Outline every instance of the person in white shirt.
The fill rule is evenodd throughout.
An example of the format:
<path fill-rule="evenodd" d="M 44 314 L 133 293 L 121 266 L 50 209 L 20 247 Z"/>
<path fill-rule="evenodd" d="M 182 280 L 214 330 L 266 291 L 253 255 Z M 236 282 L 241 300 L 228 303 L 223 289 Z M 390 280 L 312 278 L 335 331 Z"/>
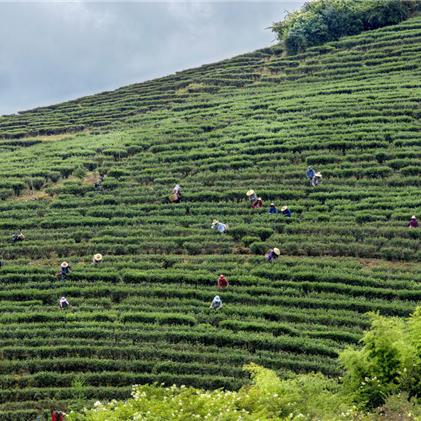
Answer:
<path fill-rule="evenodd" d="M 222 308 L 223 304 L 221 299 L 218 295 L 216 296 L 215 296 L 210 306 L 210 308 L 218 310 L 218 309 Z"/>
<path fill-rule="evenodd" d="M 217 220 L 213 220 L 211 227 L 213 229 L 221 233 L 225 233 L 227 231 L 228 227 L 228 225 L 220 222 Z"/>
<path fill-rule="evenodd" d="M 65 298 L 67 297 L 62 296 L 59 301 L 59 305 L 60 309 L 64 309 L 70 306 L 70 305 L 67 299 Z"/>

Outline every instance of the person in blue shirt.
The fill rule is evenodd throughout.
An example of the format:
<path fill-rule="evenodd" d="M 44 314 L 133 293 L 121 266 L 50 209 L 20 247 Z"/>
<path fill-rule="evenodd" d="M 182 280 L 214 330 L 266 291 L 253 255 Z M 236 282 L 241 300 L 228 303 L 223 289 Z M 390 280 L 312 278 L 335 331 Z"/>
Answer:
<path fill-rule="evenodd" d="M 268 212 L 270 214 L 277 214 L 278 212 L 278 210 L 275 205 L 273 201 L 271 204 L 270 202 L 270 206 Z"/>
<path fill-rule="evenodd" d="M 292 213 L 290 209 L 286 205 L 281 208 L 281 210 L 282 214 L 287 217 L 291 217 Z"/>
<path fill-rule="evenodd" d="M 307 169 L 306 174 L 307 178 L 311 181 L 315 175 L 316 173 L 314 169 L 310 166 Z"/>

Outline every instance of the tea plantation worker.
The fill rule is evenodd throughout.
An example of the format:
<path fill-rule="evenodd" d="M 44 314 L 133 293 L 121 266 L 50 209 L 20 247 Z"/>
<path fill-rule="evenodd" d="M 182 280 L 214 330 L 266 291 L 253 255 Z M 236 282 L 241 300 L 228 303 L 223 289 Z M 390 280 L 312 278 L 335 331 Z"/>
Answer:
<path fill-rule="evenodd" d="M 64 421 L 64 412 L 55 410 L 51 412 L 51 421 Z"/>
<path fill-rule="evenodd" d="M 62 296 L 59 301 L 59 305 L 60 309 L 64 309 L 70 306 L 70 305 L 67 299 L 65 298 L 67 297 Z"/>
<path fill-rule="evenodd" d="M 170 200 L 175 203 L 177 203 L 181 202 L 181 196 L 182 198 L 181 190 L 181 186 L 178 184 L 176 184 L 172 191 L 172 193 L 170 197 Z"/>
<path fill-rule="evenodd" d="M 105 174 L 100 174 L 98 180 L 95 184 L 95 188 L 98 190 L 102 188 L 102 184 L 106 176 Z"/>
<path fill-rule="evenodd" d="M 65 261 L 61 263 L 60 269 L 61 281 L 64 281 L 67 275 L 70 274 L 71 270 L 70 266 L 69 266 L 68 262 Z"/>
<path fill-rule="evenodd" d="M 213 229 L 221 233 L 225 233 L 227 231 L 228 227 L 228 225 L 220 222 L 217 220 L 213 220 L 211 227 Z"/>
<path fill-rule="evenodd" d="M 268 212 L 270 214 L 277 214 L 278 212 L 278 210 L 275 205 L 273 201 L 271 204 L 270 202 L 270 206 Z"/>
<path fill-rule="evenodd" d="M 287 205 L 286 205 L 281 208 L 281 210 L 282 214 L 287 217 L 291 217 L 292 213 L 290 209 L 289 209 Z"/>
<path fill-rule="evenodd" d="M 14 234 L 12 238 L 12 242 L 14 243 L 18 241 L 23 241 L 25 238 L 24 234 L 21 232 L 23 231 L 19 231 L 15 233 Z"/>
<path fill-rule="evenodd" d="M 417 228 L 419 225 L 417 219 L 415 215 L 413 215 L 410 220 L 408 224 L 406 225 L 410 228 Z"/>
<path fill-rule="evenodd" d="M 273 260 L 278 258 L 280 254 L 280 250 L 278 248 L 274 248 L 269 251 L 269 252 L 266 256 L 267 261 L 271 263 L 272 263 Z"/>
<path fill-rule="evenodd" d="M 322 174 L 320 172 L 316 172 L 314 176 L 311 181 L 311 185 L 314 187 L 320 184 L 322 179 Z"/>
<path fill-rule="evenodd" d="M 246 194 L 251 203 L 252 206 L 253 204 L 257 199 L 257 196 L 254 190 L 248 190 Z"/>
<path fill-rule="evenodd" d="M 256 209 L 257 208 L 263 208 L 263 202 L 261 198 L 262 197 L 258 197 L 256 201 L 252 204 L 252 208 Z"/>
<path fill-rule="evenodd" d="M 217 283 L 217 288 L 220 289 L 224 289 L 229 286 L 229 282 L 228 281 L 224 276 L 222 273 L 218 278 Z"/>
<path fill-rule="evenodd" d="M 102 254 L 98 254 L 100 253 L 93 255 L 92 263 L 96 265 L 101 263 L 103 258 Z"/>
<path fill-rule="evenodd" d="M 212 301 L 210 308 L 217 310 L 223 307 L 222 301 L 219 296 L 215 296 Z"/>
<path fill-rule="evenodd" d="M 306 174 L 307 178 L 311 181 L 315 175 L 315 171 L 310 165 L 307 169 Z"/>

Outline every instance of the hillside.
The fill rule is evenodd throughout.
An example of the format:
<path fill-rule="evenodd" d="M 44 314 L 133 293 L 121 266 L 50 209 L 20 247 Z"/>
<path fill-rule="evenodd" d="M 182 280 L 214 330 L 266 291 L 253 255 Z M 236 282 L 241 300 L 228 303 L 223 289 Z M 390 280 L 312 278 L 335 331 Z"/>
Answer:
<path fill-rule="evenodd" d="M 369 322 L 364 313 L 375 310 L 385 315 L 408 316 L 421 297 L 421 228 L 410 230 L 406 225 L 411 215 L 421 215 L 420 63 L 421 17 L 308 50 L 298 56 L 284 56 L 278 46 L 141 84 L 11 116 L 0 117 L 0 257 L 6 264 L 0 268 L 0 420 L 31 419 L 51 407 L 64 407 L 78 396 L 77 384 L 84 383 L 83 394 L 89 399 L 128 398 L 132 384 L 150 382 L 186 384 L 197 387 L 237 389 L 247 381 L 242 364 L 252 362 L 280 371 L 320 371 L 331 376 L 341 374 L 336 355 L 345 345 L 356 343 Z M 220 293 L 225 308 L 215 313 L 209 308 L 220 272 L 230 280 L 230 288 Z M 324 182 L 312 189 L 304 176 L 307 164 L 323 171 Z M 253 187 L 266 203 L 263 210 L 252 210 L 244 193 Z M 185 200 L 179 204 L 165 203 L 169 192 L 177 181 L 183 186 Z M 288 204 L 293 213 L 291 219 L 266 213 L 272 199 L 278 207 Z M 63 284 L 55 276 L 62 259 L 70 262 L 73 272 Z M 229 233 L 221 235 L 209 228 L 214 217 L 230 225 Z M 269 265 L 263 254 L 273 247 L 281 248 L 281 258 Z M 64 294 L 73 307 L 61 312 L 56 304 Z M 108 173 L 100 191 L 93 187 L 100 171 Z M 11 244 L 11 235 L 21 228 L 27 239 Z M 99 267 L 91 264 L 92 254 L 103 253 L 104 261 Z"/>

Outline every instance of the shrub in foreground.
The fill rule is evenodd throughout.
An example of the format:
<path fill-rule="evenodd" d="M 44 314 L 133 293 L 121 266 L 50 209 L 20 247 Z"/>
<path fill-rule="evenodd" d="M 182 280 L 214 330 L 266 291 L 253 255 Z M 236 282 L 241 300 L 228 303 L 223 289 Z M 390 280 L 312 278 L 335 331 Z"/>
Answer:
<path fill-rule="evenodd" d="M 362 339 L 363 346 L 361 350 L 347 349 L 339 357 L 347 370 L 343 382 L 329 378 L 319 373 L 294 375 L 281 380 L 274 371 L 250 363 L 244 367 L 251 374 L 251 384 L 244 386 L 238 391 L 215 390 L 211 391 L 182 386 L 142 385 L 133 387 L 132 398 L 124 402 L 113 401 L 107 404 L 96 402 L 94 409 L 69 414 L 69 421 L 142 420 L 168 420 L 207 419 L 232 421 L 243 420 L 377 420 L 386 416 L 390 419 L 418 420 L 421 415 L 420 397 L 421 359 L 421 307 L 419 307 L 407 321 L 372 315 L 372 326 Z"/>

